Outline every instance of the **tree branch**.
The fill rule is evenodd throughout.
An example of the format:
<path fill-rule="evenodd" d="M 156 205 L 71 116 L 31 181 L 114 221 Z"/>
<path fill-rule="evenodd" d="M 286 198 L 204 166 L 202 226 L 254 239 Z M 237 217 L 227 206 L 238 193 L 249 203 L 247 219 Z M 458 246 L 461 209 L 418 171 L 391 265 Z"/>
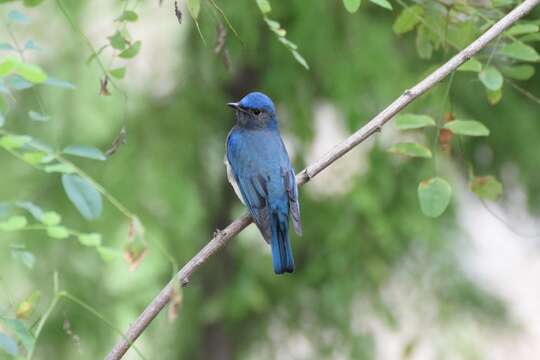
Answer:
<path fill-rule="evenodd" d="M 381 129 L 383 125 L 405 107 L 437 84 L 483 48 L 496 37 L 539 4 L 540 0 L 526 0 L 519 5 L 495 24 L 481 36 L 412 88 L 407 90 L 386 108 L 361 128 L 331 150 L 321 159 L 310 165 L 296 176 L 297 181 L 300 186 L 306 183 L 312 178 L 359 144 Z M 222 230 L 215 233 L 213 238 L 186 264 L 180 270 L 175 278 L 169 282 L 146 308 L 138 318 L 129 328 L 126 334 L 128 341 L 121 339 L 113 348 L 105 360 L 118 360 L 122 358 L 130 346 L 134 342 L 169 301 L 174 287 L 174 281 L 178 280 L 184 285 L 188 283 L 191 275 L 212 255 L 236 235 L 249 225 L 252 221 L 249 215 L 245 214 Z"/>

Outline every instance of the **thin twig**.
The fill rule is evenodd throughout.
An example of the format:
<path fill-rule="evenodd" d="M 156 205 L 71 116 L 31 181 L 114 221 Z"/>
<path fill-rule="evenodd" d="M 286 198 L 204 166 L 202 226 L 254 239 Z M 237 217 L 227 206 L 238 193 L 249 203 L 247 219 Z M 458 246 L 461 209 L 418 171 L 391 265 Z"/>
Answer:
<path fill-rule="evenodd" d="M 296 178 L 299 185 L 304 184 L 352 149 L 378 131 L 389 120 L 409 104 L 440 82 L 489 43 L 510 26 L 529 12 L 540 3 L 540 0 L 525 0 L 477 39 L 428 76 L 413 87 L 405 91 L 397 99 L 365 125 L 331 150 L 321 159 L 312 164 L 298 174 Z M 179 271 L 175 279 L 171 280 L 152 301 L 129 328 L 126 335 L 130 342 L 134 342 L 170 300 L 174 285 L 174 281 L 179 281 L 183 284 L 187 283 L 191 275 L 213 254 L 223 246 L 231 239 L 251 223 L 249 215 L 245 214 L 218 233 Z M 129 342 L 122 338 L 106 357 L 106 360 L 120 360 L 129 348 Z"/>

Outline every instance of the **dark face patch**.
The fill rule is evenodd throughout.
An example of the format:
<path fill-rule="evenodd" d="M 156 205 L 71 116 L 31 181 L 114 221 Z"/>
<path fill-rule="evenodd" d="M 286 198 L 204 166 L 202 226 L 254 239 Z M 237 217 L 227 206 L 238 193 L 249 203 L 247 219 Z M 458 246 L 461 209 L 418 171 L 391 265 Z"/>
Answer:
<path fill-rule="evenodd" d="M 236 112 L 236 117 L 238 122 L 240 126 L 248 128 L 263 128 L 267 127 L 271 119 L 272 118 L 268 112 L 264 110 L 245 108 L 239 108 Z"/>

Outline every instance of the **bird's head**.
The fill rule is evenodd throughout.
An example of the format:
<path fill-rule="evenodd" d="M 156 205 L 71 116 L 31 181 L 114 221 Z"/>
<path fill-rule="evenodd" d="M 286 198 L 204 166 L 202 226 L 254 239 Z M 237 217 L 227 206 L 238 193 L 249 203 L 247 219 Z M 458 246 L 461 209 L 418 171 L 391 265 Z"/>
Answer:
<path fill-rule="evenodd" d="M 261 92 L 251 92 L 243 98 L 238 103 L 228 103 L 227 105 L 235 110 L 237 121 L 240 126 L 250 128 L 256 128 L 277 127 L 277 121 L 274 104 L 270 98 Z"/>

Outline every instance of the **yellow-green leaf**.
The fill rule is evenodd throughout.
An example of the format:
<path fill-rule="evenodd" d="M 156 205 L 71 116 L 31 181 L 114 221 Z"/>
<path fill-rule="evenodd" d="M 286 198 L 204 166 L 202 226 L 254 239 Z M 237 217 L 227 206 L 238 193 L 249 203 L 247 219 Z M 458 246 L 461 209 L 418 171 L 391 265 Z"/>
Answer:
<path fill-rule="evenodd" d="M 343 0 L 343 2 L 344 6 L 349 13 L 354 13 L 357 11 L 361 4 L 361 0 Z"/>
<path fill-rule="evenodd" d="M 19 63 L 13 71 L 24 79 L 32 83 L 37 84 L 45 82 L 47 79 L 47 75 L 38 65 L 22 63 Z"/>
<path fill-rule="evenodd" d="M 136 12 L 129 10 L 127 10 L 123 12 L 121 16 L 114 20 L 118 21 L 121 21 L 134 22 L 138 20 L 138 16 Z"/>
<path fill-rule="evenodd" d="M 190 13 L 193 19 L 197 20 L 200 12 L 200 0 L 187 0 L 187 6 Z"/>
<path fill-rule="evenodd" d="M 451 198 L 452 190 L 450 184 L 445 180 L 439 177 L 435 177 L 421 181 L 418 188 L 418 194 L 421 210 L 426 216 L 433 217 L 438 217 L 445 211 L 449 204 Z"/>
<path fill-rule="evenodd" d="M 108 37 L 109 41 L 109 42 L 114 49 L 121 50 L 125 49 L 127 45 L 127 42 L 120 31 L 116 31 L 113 35 Z"/>
<path fill-rule="evenodd" d="M 480 122 L 473 120 L 458 120 L 460 119 L 447 122 L 444 126 L 444 128 L 449 129 L 453 133 L 458 135 L 475 136 L 488 136 L 490 132 L 488 128 Z"/>
<path fill-rule="evenodd" d="M 135 57 L 139 52 L 142 44 L 141 41 L 136 41 L 136 42 L 132 44 L 132 45 L 121 52 L 118 56 L 126 59 Z"/>
<path fill-rule="evenodd" d="M 492 175 L 486 176 L 479 176 L 475 177 L 471 180 L 469 184 L 470 190 L 476 194 L 479 198 L 491 200 L 496 200 L 502 195 L 503 191 L 503 187 L 501 183 Z"/>
<path fill-rule="evenodd" d="M 410 31 L 414 29 L 418 23 L 420 23 L 424 10 L 420 5 L 415 5 L 405 8 L 397 18 L 393 25 L 393 31 L 397 34 L 402 34 Z"/>
<path fill-rule="evenodd" d="M 387 150 L 390 152 L 396 154 L 408 156 L 412 157 L 431 158 L 432 154 L 428 148 L 423 145 L 417 143 L 411 142 L 405 143 L 399 143 L 394 145 Z"/>
<path fill-rule="evenodd" d="M 26 217 L 17 215 L 9 217 L 6 221 L 0 222 L 0 230 L 7 231 L 14 231 L 19 230 L 23 228 L 27 225 L 28 221 L 27 221 Z"/>
<path fill-rule="evenodd" d="M 61 216 L 57 212 L 51 211 L 46 211 L 48 212 L 44 212 L 41 218 L 41 222 L 46 225 L 51 226 L 58 225 L 61 221 Z"/>
<path fill-rule="evenodd" d="M 120 252 L 110 247 L 99 246 L 98 245 L 97 250 L 101 257 L 104 261 L 109 262 L 114 260 L 120 256 L 121 254 Z"/>
<path fill-rule="evenodd" d="M 70 234 L 68 229 L 63 226 L 50 226 L 48 227 L 47 228 L 47 233 L 51 238 L 62 239 L 68 238 Z"/>
<path fill-rule="evenodd" d="M 91 247 L 95 247 L 100 246 L 102 241 L 101 236 L 100 234 L 96 233 L 92 233 L 88 234 L 79 234 L 78 237 L 79 242 L 83 245 Z"/>
<path fill-rule="evenodd" d="M 395 123 L 398 128 L 402 130 L 422 128 L 425 127 L 436 126 L 435 120 L 429 116 L 420 114 L 406 113 L 408 114 L 401 114 L 395 117 Z"/>
<path fill-rule="evenodd" d="M 497 90 L 501 88 L 503 84 L 503 77 L 499 71 L 495 67 L 491 66 L 487 66 L 484 70 L 480 72 L 478 76 L 480 80 L 486 88 L 493 91 Z"/>
<path fill-rule="evenodd" d="M 369 0 L 373 3 L 377 5 L 386 9 L 391 10 L 393 9 L 391 3 L 387 0 Z"/>
<path fill-rule="evenodd" d="M 494 91 L 487 89 L 486 90 L 486 94 L 488 101 L 491 105 L 496 105 L 502 98 L 502 89 L 499 89 Z"/>
<path fill-rule="evenodd" d="M 7 56 L 1 59 L 0 60 L 0 77 L 3 77 L 8 75 L 11 74 L 18 65 L 21 62 L 15 57 L 11 56 Z"/>
<path fill-rule="evenodd" d="M 520 35 L 538 32 L 539 30 L 539 26 L 534 24 L 526 23 L 528 24 L 518 24 L 511 27 L 506 33 L 509 35 L 515 36 Z"/>
<path fill-rule="evenodd" d="M 73 173 L 75 170 L 72 165 L 65 163 L 58 163 L 54 164 L 48 165 L 44 167 L 44 171 L 48 173 L 52 173 L 57 172 L 66 174 Z"/>
<path fill-rule="evenodd" d="M 120 79 L 122 79 L 125 77 L 126 71 L 126 67 L 120 67 L 113 69 L 109 70 L 109 74 L 113 77 Z"/>
<path fill-rule="evenodd" d="M 18 135 L 6 135 L 0 138 L 0 147 L 2 147 L 8 150 L 19 148 L 23 146 L 32 140 L 33 139 L 29 136 L 23 135 L 22 136 Z"/>
<path fill-rule="evenodd" d="M 31 295 L 19 304 L 16 310 L 16 318 L 19 319 L 27 319 L 32 313 L 41 296 L 41 295 L 40 291 L 34 291 Z"/>
<path fill-rule="evenodd" d="M 515 66 L 501 66 L 501 70 L 504 75 L 510 78 L 518 80 L 527 80 L 531 78 L 535 73 L 535 68 L 530 65 L 517 65 Z"/>
<path fill-rule="evenodd" d="M 260 10 L 263 14 L 267 14 L 267 13 L 271 12 L 271 6 L 269 1 L 267 0 L 257 0 L 257 4 Z"/>
<path fill-rule="evenodd" d="M 514 59 L 525 61 L 535 62 L 540 60 L 540 56 L 534 48 L 521 42 L 516 41 L 502 48 L 499 52 L 503 55 L 507 56 Z"/>
<path fill-rule="evenodd" d="M 467 61 L 458 67 L 457 71 L 464 71 L 479 72 L 482 70 L 482 66 L 481 62 L 473 58 L 472 58 Z"/>

